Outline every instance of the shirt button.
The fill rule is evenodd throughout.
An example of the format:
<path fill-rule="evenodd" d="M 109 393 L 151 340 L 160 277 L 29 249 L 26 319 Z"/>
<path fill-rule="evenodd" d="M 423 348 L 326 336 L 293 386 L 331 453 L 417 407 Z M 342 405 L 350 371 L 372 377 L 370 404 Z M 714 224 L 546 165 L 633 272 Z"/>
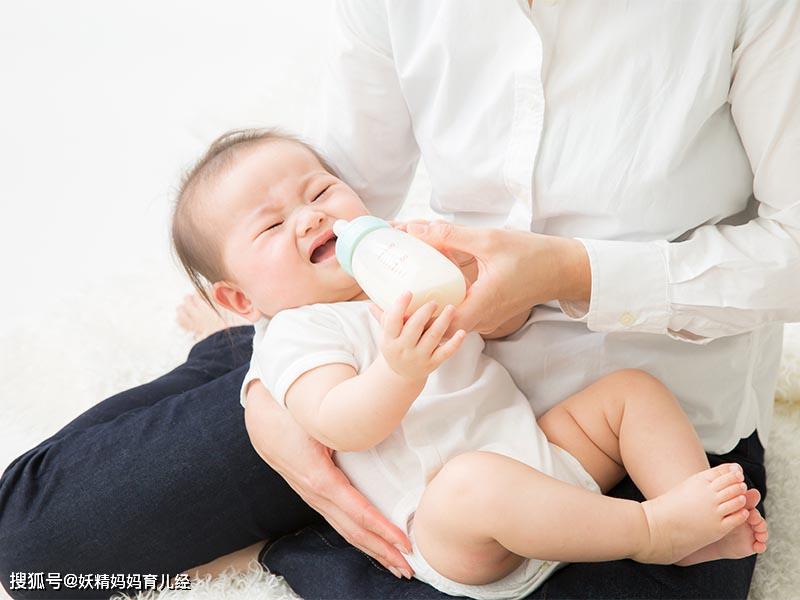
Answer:
<path fill-rule="evenodd" d="M 635 320 L 635 316 L 629 312 L 624 312 L 619 318 L 619 323 L 625 327 L 629 327 L 633 324 Z"/>

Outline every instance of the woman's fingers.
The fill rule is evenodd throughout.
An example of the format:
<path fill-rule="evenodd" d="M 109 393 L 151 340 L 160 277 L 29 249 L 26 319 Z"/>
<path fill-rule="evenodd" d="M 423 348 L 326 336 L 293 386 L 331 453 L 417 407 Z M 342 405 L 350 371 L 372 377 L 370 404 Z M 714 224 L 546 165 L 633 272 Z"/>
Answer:
<path fill-rule="evenodd" d="M 346 513 L 322 497 L 314 495 L 305 497 L 300 490 L 295 489 L 304 501 L 322 515 L 329 524 L 349 543 L 382 564 L 386 568 L 391 571 L 399 578 L 402 570 L 409 569 L 404 558 L 398 559 L 393 554 L 391 548 L 376 535 L 363 531 L 359 533 L 360 528 Z"/>
<path fill-rule="evenodd" d="M 413 573 L 413 569 L 408 564 L 406 560 L 400 552 L 389 544 L 381 537 L 364 528 L 360 528 L 350 519 L 330 523 L 350 544 L 372 557 L 399 578 L 403 576 L 410 579 Z"/>
<path fill-rule="evenodd" d="M 400 550 L 411 552 L 411 545 L 406 535 L 378 511 L 357 489 L 353 487 L 342 472 L 334 465 L 335 473 L 331 473 L 329 485 L 318 499 L 325 509 L 326 518 L 330 515 L 337 523 L 330 523 L 351 543 L 374 557 L 388 568 L 392 566 L 407 571 L 409 575 L 413 572 Z"/>
<path fill-rule="evenodd" d="M 406 227 L 407 232 L 440 250 L 446 250 L 450 252 L 454 250 L 464 252 L 475 257 L 475 229 L 470 229 L 444 221 L 426 222 L 409 222 Z"/>
<path fill-rule="evenodd" d="M 485 287 L 480 280 L 467 289 L 465 298 L 459 305 L 455 307 L 455 311 L 444 336 L 446 338 L 452 338 L 458 330 L 462 329 L 466 331 L 470 331 L 477 330 L 480 322 L 484 319 L 491 316 L 492 308 L 498 304 L 485 296 Z"/>

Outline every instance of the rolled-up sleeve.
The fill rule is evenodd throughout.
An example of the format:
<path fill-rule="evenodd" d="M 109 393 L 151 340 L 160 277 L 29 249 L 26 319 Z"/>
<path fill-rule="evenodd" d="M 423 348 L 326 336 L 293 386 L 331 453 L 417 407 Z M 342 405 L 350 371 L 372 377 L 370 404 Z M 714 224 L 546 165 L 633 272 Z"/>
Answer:
<path fill-rule="evenodd" d="M 372 213 L 383 218 L 392 218 L 400 209 L 411 184 L 419 157 L 419 150 L 414 136 L 408 109 L 400 85 L 393 58 L 384 2 L 377 0 L 341 0 L 332 3 L 332 17 L 319 105 L 309 121 L 306 134 L 337 170 L 344 181 L 352 187 Z"/>
<path fill-rule="evenodd" d="M 780 1 L 745 2 L 733 54 L 733 68 L 729 99 L 731 112 L 754 175 L 753 194 L 758 203 L 758 216 L 743 225 L 709 225 L 698 227 L 687 241 L 625 242 L 581 239 L 588 252 L 592 275 L 592 290 L 589 304 L 560 303 L 567 316 L 584 321 L 594 331 L 633 331 L 666 334 L 678 339 L 699 343 L 752 330 L 771 322 L 800 321 L 800 3 Z"/>

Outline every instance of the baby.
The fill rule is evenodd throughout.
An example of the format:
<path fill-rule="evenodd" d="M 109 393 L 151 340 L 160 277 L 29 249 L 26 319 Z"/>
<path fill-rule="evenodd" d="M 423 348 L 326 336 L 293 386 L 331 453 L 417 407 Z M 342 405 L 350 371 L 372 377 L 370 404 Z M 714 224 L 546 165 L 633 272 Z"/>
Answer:
<path fill-rule="evenodd" d="M 313 149 L 294 138 L 271 131 L 235 131 L 219 138 L 183 181 L 174 213 L 173 240 L 180 259 L 200 294 L 256 324 L 253 358 L 242 388 L 242 405 L 248 385 L 259 379 L 310 435 L 334 450 L 334 459 L 356 488 L 409 537 L 413 551 L 405 556 L 418 578 L 448 594 L 478 598 L 524 598 L 564 562 L 630 559 L 651 563 L 688 565 L 723 558 L 740 558 L 766 550 L 767 527 L 757 509 L 758 491 L 746 487 L 740 466 L 732 463 L 710 468 L 699 439 L 674 397 L 658 380 L 638 370 L 613 372 L 554 407 L 537 420 L 529 403 L 500 364 L 483 353 L 484 341 L 480 334 L 460 331 L 448 340 L 442 339 L 453 315 L 453 306 L 424 305 L 404 319 L 411 297 L 404 293 L 378 321 L 358 284 L 340 268 L 334 253 L 333 221 L 368 214 L 362 202 Z M 603 496 L 628 473 L 647 500 L 640 502 Z M 518 320 L 499 328 L 504 334 L 523 323 Z"/>

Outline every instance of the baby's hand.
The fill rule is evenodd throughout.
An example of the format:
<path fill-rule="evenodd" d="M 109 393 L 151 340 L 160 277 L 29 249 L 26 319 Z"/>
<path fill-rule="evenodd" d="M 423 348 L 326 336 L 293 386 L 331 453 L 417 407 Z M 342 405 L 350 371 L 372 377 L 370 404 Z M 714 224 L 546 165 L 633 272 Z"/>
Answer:
<path fill-rule="evenodd" d="M 403 316 L 411 301 L 413 295 L 409 292 L 404 292 L 382 318 L 383 336 L 381 342 L 381 351 L 387 363 L 398 374 L 410 380 L 423 380 L 445 360 L 454 354 L 461 344 L 466 334 L 463 330 L 459 330 L 446 342 L 439 345 L 454 315 L 454 307 L 448 304 L 440 315 L 426 329 L 426 325 L 433 315 L 437 305 L 432 301 L 418 308 L 404 323 Z"/>

